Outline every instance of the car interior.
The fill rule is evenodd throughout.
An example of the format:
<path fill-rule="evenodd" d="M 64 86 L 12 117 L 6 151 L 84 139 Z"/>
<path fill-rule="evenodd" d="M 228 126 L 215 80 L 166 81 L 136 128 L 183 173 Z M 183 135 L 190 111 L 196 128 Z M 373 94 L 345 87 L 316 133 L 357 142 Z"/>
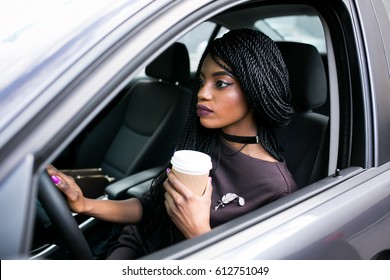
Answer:
<path fill-rule="evenodd" d="M 285 160 L 300 190 L 293 194 L 291 199 L 298 201 L 308 194 L 313 195 L 313 191 L 320 191 L 331 186 L 326 178 L 332 177 L 336 167 L 346 168 L 348 164 L 339 164 L 337 157 L 339 114 L 333 107 L 330 96 L 338 95 L 338 86 L 330 85 L 329 69 L 335 69 L 336 63 L 328 54 L 333 52 L 331 43 L 324 33 L 329 29 L 320 12 L 313 7 L 302 5 L 262 5 L 258 4 L 230 9 L 207 20 L 190 31 L 168 47 L 129 83 L 123 89 L 117 96 L 72 142 L 53 163 L 55 167 L 74 177 L 84 191 L 85 196 L 100 199 L 121 199 L 140 196 L 147 191 L 152 179 L 167 165 L 179 138 L 185 123 L 198 61 L 208 42 L 230 29 L 242 27 L 256 28 L 266 33 L 277 42 L 289 71 L 293 105 L 295 109 L 295 115 L 287 128 L 277 131 L 285 151 Z M 56 230 L 43 207 L 38 203 L 32 258 L 67 259 L 66 244 L 57 234 Z M 95 259 L 103 259 L 108 249 L 117 238 L 123 225 L 115 225 L 73 213 L 74 218 L 86 239 Z M 279 203 L 277 207 L 288 207 L 288 203 Z"/>

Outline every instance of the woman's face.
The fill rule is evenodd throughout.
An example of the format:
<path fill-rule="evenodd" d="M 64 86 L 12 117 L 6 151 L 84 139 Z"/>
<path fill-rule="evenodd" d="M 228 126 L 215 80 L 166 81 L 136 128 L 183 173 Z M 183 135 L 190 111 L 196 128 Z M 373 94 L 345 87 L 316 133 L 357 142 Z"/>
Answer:
<path fill-rule="evenodd" d="M 251 135 L 254 131 L 256 134 L 256 126 L 250 108 L 237 80 L 228 72 L 222 68 L 212 59 L 210 55 L 207 55 L 204 61 L 200 72 L 197 111 L 201 123 L 204 127 L 212 129 L 221 128 L 227 133 L 237 135 Z"/>

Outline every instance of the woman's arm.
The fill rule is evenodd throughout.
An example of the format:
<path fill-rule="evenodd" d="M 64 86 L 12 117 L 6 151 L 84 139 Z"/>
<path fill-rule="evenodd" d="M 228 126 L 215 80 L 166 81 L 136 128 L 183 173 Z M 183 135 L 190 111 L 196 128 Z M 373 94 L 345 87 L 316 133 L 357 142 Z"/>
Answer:
<path fill-rule="evenodd" d="M 85 198 L 85 207 L 84 211 L 78 213 L 94 217 L 103 220 L 116 223 L 137 223 L 141 220 L 142 216 L 142 206 L 139 200 L 135 198 L 132 198 L 124 200 L 102 200 Z"/>
<path fill-rule="evenodd" d="M 136 223 L 140 221 L 142 217 L 142 206 L 139 200 L 135 198 L 132 198 L 124 200 L 103 200 L 86 198 L 77 184 L 72 177 L 68 176 L 54 168 L 53 166 L 49 166 L 47 170 L 52 180 L 55 184 L 65 195 L 70 209 L 74 212 L 98 218 L 106 221 L 120 223 Z"/>

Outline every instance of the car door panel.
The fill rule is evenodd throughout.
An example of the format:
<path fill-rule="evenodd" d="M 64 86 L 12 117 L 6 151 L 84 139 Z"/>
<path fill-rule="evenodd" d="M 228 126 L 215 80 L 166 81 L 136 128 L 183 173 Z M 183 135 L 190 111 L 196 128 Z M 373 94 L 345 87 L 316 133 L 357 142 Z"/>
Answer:
<path fill-rule="evenodd" d="M 369 169 L 347 180 L 332 188 L 265 220 L 234 235 L 187 256 L 188 259 L 199 259 L 203 258 L 222 259 L 324 259 L 332 258 L 353 259 L 370 259 L 380 252 L 390 248 L 390 237 L 382 232 L 390 232 L 390 184 L 386 181 L 390 174 L 390 163 L 378 168 Z M 375 246 L 371 243 L 375 234 Z M 339 250 L 342 246 L 346 250 Z"/>

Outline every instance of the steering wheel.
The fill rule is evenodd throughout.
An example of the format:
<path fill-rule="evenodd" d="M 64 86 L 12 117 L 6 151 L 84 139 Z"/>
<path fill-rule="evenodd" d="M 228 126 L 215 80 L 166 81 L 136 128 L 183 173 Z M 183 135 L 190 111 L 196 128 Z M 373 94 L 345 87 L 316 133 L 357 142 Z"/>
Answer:
<path fill-rule="evenodd" d="M 40 177 L 39 183 L 38 198 L 40 202 L 45 210 L 53 225 L 57 231 L 71 257 L 74 259 L 85 260 L 89 260 L 93 259 L 92 253 L 84 236 L 72 214 L 65 200 L 60 191 L 52 182 L 49 176 L 46 172 L 44 172 Z"/>

